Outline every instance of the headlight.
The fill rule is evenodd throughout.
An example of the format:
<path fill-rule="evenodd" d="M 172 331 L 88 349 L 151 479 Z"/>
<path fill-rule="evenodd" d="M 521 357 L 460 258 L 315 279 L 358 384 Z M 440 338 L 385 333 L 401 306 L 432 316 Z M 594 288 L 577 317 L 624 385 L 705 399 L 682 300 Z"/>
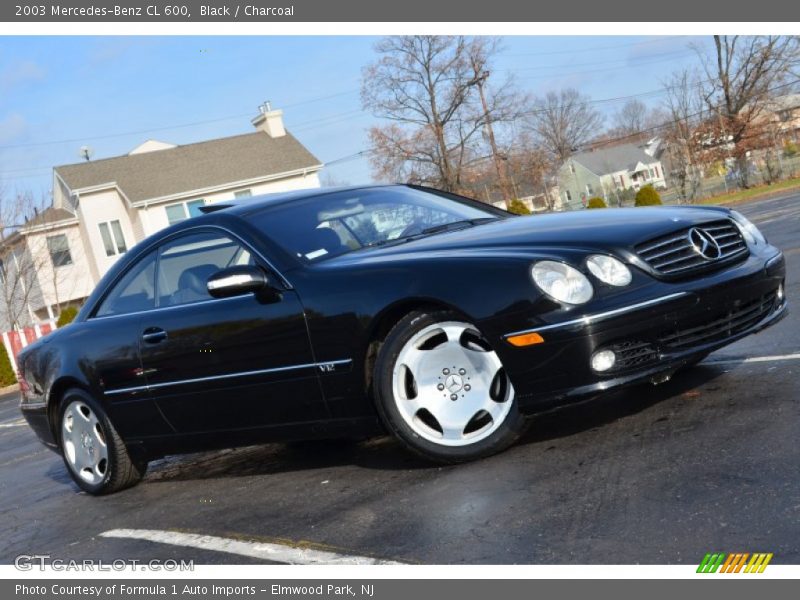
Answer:
<path fill-rule="evenodd" d="M 535 283 L 544 293 L 558 301 L 567 304 L 582 304 L 592 299 L 593 291 L 591 283 L 580 271 L 563 263 L 552 261 L 541 261 L 534 264 L 532 268 L 532 276 Z"/>
<path fill-rule="evenodd" d="M 766 245 L 767 241 L 766 239 L 756 226 L 743 215 L 737 211 L 731 211 L 731 215 L 738 225 L 746 241 L 752 245 Z"/>
<path fill-rule="evenodd" d="M 587 266 L 590 272 L 601 281 L 609 285 L 616 286 L 624 286 L 629 285 L 632 279 L 632 275 L 628 267 L 617 259 L 610 256 L 602 255 L 592 255 L 587 260 Z"/>

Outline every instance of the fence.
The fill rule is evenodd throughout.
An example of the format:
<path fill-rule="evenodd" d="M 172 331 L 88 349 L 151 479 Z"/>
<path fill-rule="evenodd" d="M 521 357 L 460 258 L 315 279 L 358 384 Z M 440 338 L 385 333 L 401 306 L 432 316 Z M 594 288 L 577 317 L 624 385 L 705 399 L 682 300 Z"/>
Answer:
<path fill-rule="evenodd" d="M 23 328 L 19 330 L 14 330 L 2 333 L 3 343 L 16 374 L 18 367 L 16 359 L 20 352 L 29 344 L 49 333 L 57 328 L 56 320 L 50 320 L 28 327 Z"/>
<path fill-rule="evenodd" d="M 660 193 L 662 200 L 665 204 L 674 204 L 685 203 L 704 199 L 736 191 L 738 188 L 735 176 L 731 175 L 726 176 L 720 175 L 701 179 L 693 200 L 682 199 L 677 189 L 673 186 Z M 749 176 L 750 185 L 754 186 L 777 182 L 786 179 L 795 178 L 800 175 L 800 155 L 790 157 L 776 157 L 772 160 L 775 170 L 771 178 L 762 164 L 753 170 Z M 674 183 L 674 178 L 667 182 Z"/>

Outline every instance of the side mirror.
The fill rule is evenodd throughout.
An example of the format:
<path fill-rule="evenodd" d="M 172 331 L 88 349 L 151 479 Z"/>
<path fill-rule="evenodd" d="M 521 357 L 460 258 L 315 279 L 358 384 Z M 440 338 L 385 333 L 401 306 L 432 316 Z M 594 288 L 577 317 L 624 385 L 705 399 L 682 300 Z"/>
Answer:
<path fill-rule="evenodd" d="M 256 292 L 268 286 L 269 282 L 266 274 L 260 267 L 251 265 L 242 265 L 222 269 L 210 277 L 207 282 L 207 288 L 210 295 L 215 298 L 223 298 Z"/>

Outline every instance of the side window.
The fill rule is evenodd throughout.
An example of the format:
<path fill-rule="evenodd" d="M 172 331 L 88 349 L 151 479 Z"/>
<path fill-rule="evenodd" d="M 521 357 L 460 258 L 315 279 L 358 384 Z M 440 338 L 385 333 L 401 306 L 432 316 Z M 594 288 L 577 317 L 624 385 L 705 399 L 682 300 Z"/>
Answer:
<path fill-rule="evenodd" d="M 155 272 L 156 254 L 155 250 L 142 259 L 131 268 L 113 288 L 102 303 L 97 311 L 96 316 L 116 315 L 153 309 L 155 305 Z"/>
<path fill-rule="evenodd" d="M 161 247 L 158 267 L 157 284 L 159 307 L 187 304 L 212 299 L 207 290 L 207 282 L 210 276 L 224 268 L 237 265 L 253 264 L 252 256 L 242 245 L 223 235 L 215 233 L 201 233 L 183 236 Z"/>
<path fill-rule="evenodd" d="M 53 236 L 47 237 L 47 244 L 53 266 L 58 267 L 72 264 L 72 259 L 66 234 L 60 234 Z"/>
<path fill-rule="evenodd" d="M 113 256 L 117 254 L 122 254 L 126 252 L 127 248 L 119 220 L 100 223 L 98 224 L 107 257 Z"/>

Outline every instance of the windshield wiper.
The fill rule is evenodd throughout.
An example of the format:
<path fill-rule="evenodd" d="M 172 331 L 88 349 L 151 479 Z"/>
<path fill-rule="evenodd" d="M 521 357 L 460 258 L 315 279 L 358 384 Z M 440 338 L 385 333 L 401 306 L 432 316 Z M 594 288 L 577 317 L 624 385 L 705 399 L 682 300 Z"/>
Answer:
<path fill-rule="evenodd" d="M 363 245 L 361 249 L 378 247 L 393 244 L 399 244 L 411 241 L 423 236 L 445 231 L 460 229 L 477 225 L 496 220 L 499 217 L 485 217 L 479 218 L 455 221 L 430 227 L 406 236 L 389 239 L 377 240 Z"/>
<path fill-rule="evenodd" d="M 482 217 L 484 218 L 479 218 L 455 221 L 434 226 L 424 229 L 420 233 L 424 235 L 437 233 L 445 231 L 454 230 L 478 225 L 492 221 L 497 220 L 497 217 Z"/>

